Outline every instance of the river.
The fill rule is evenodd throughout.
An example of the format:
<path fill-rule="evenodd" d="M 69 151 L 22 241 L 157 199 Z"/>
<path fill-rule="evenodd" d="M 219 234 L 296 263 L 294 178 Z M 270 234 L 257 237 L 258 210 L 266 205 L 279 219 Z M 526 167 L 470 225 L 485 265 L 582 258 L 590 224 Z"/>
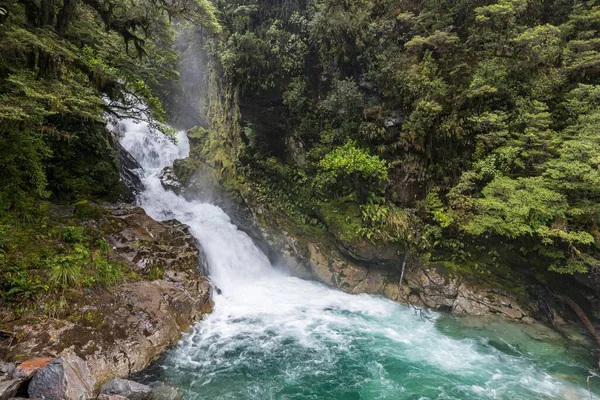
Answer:
<path fill-rule="evenodd" d="M 471 318 L 459 319 L 444 314 L 430 313 L 427 318 L 418 315 L 411 309 L 377 296 L 346 294 L 319 283 L 298 279 L 273 266 L 248 236 L 231 223 L 230 218 L 217 206 L 199 201 L 189 201 L 163 188 L 157 176 L 161 169 L 188 155 L 189 145 L 185 132 L 179 132 L 177 145 L 149 129 L 147 124 L 124 120 L 118 124 L 122 144 L 143 167 L 139 172 L 146 188 L 138 197 L 138 203 L 156 220 L 176 219 L 188 225 L 207 255 L 211 280 L 223 293 L 214 297 L 214 311 L 203 320 L 145 374 L 147 380 L 158 378 L 180 388 L 184 399 L 365 399 L 589 399 L 586 382 L 590 360 L 585 349 L 570 347 L 550 331 L 542 333 L 527 326 Z"/>

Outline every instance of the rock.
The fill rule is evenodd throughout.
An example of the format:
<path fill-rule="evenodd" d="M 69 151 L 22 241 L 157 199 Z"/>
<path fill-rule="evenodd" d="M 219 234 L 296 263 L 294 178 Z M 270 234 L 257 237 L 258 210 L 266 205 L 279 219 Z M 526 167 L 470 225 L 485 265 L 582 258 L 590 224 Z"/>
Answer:
<path fill-rule="evenodd" d="M 330 232 L 337 238 L 337 246 L 340 252 L 351 258 L 371 265 L 375 265 L 392 267 L 400 263 L 399 261 L 404 256 L 399 254 L 399 248 L 397 244 L 390 243 L 390 244 L 381 243 L 373 244 L 370 240 L 362 239 L 357 239 L 350 242 L 342 239 L 337 231 L 329 227 Z"/>
<path fill-rule="evenodd" d="M 502 294 L 497 293 L 484 287 L 475 287 L 465 284 L 461 284 L 458 289 L 458 293 L 452 309 L 454 313 L 460 314 L 481 315 L 497 314 L 507 318 L 519 320 L 527 316 L 527 313 L 518 305 L 514 299 Z"/>
<path fill-rule="evenodd" d="M 136 195 L 144 190 L 144 184 L 137 173 L 141 170 L 141 166 L 133 156 L 126 150 L 122 146 L 117 138 L 111 136 L 111 144 L 116 150 L 116 157 L 121 179 L 125 186 L 130 191 L 127 201 L 134 201 Z M 125 134 L 124 126 L 120 123 L 116 127 L 119 136 Z"/>
<path fill-rule="evenodd" d="M 176 174 L 173 167 L 169 166 L 163 169 L 159 174 L 158 177 L 164 189 L 172 191 L 180 196 L 186 188 L 180 183 Z"/>
<path fill-rule="evenodd" d="M 322 254 L 319 248 L 315 245 L 311 243 L 308 246 L 310 254 L 309 264 L 312 270 L 314 275 L 322 282 L 331 286 L 335 286 L 333 275 L 329 267 L 329 262 L 327 258 Z"/>
<path fill-rule="evenodd" d="M 151 387 L 132 381 L 124 379 L 111 379 L 102 389 L 100 393 L 102 395 L 116 395 L 125 397 L 130 400 L 146 400 L 151 398 L 153 391 Z"/>
<path fill-rule="evenodd" d="M 10 363 L 0 362 L 0 382 L 11 379 L 12 374 L 16 367 L 14 363 Z"/>
<path fill-rule="evenodd" d="M 183 398 L 181 393 L 175 388 L 170 386 L 164 385 L 156 387 L 153 391 L 151 399 L 154 400 L 180 400 Z"/>
<path fill-rule="evenodd" d="M 11 380 L 0 382 L 0 400 L 7 400 L 15 396 L 23 383 L 25 381 L 21 379 L 14 379 Z"/>
<path fill-rule="evenodd" d="M 78 400 L 91 398 L 93 394 L 95 382 L 85 361 L 79 357 L 72 355 L 65 355 L 56 359 L 35 374 L 30 383 L 28 389 L 28 393 L 31 398 L 41 398 L 45 400 Z"/>
<path fill-rule="evenodd" d="M 118 395 L 110 395 L 102 394 L 98 396 L 98 400 L 128 400 L 127 397 L 125 397 Z"/>
<path fill-rule="evenodd" d="M 366 277 L 354 288 L 352 292 L 358 294 L 360 293 L 377 294 L 381 293 L 383 291 L 386 280 L 386 275 L 384 271 L 378 270 L 369 270 Z"/>
<path fill-rule="evenodd" d="M 66 354 L 74 354 L 84 359 L 92 376 L 97 383 L 97 392 L 109 379 L 126 377 L 145 368 L 169 346 L 177 342 L 183 333 L 212 309 L 210 282 L 202 273 L 208 266 L 206 257 L 187 227 L 176 221 L 157 222 L 148 216 L 141 208 L 126 204 L 95 205 L 99 212 L 85 221 L 86 231 L 93 237 L 102 237 L 111 245 L 110 261 L 121 265 L 125 274 L 133 273 L 139 279 L 116 286 L 111 291 L 87 287 L 84 294 L 69 297 L 69 309 L 76 310 L 75 314 L 63 319 L 29 317 L 11 321 L 11 330 L 21 339 L 9 347 L 0 345 L 0 360 L 14 360 L 24 356 L 41 357 L 51 354 L 59 357 Z M 52 358 L 27 361 L 17 368 L 16 377 L 28 379 L 39 369 L 47 365 Z M 161 273 L 151 281 L 145 276 L 152 267 Z"/>
<path fill-rule="evenodd" d="M 336 277 L 339 286 L 343 291 L 351 292 L 366 278 L 369 272 L 367 268 L 359 266 L 354 263 L 336 258 L 331 258 L 331 267 Z"/>
<path fill-rule="evenodd" d="M 51 362 L 53 361 L 53 358 L 36 358 L 34 359 L 28 360 L 20 364 L 14 371 L 12 375 L 13 379 L 22 379 L 27 380 L 33 377 L 36 372 L 41 369 L 47 366 Z"/>

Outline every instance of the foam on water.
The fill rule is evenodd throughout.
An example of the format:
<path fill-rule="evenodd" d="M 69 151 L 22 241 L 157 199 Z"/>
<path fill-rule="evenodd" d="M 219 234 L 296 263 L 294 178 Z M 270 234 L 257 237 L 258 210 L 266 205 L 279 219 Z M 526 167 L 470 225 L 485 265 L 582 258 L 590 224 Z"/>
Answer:
<path fill-rule="evenodd" d="M 154 368 L 154 372 L 182 389 L 186 399 L 484 399 L 543 399 L 590 398 L 583 386 L 585 369 L 566 356 L 552 364 L 552 368 L 577 368 L 570 382 L 548 372 L 549 367 L 533 355 L 502 352 L 479 337 L 464 338 L 452 336 L 442 329 L 437 314 L 430 321 L 417 317 L 412 310 L 378 297 L 363 295 L 349 295 L 314 282 L 299 280 L 271 267 L 268 259 L 244 232 L 239 231 L 219 207 L 198 201 L 190 201 L 164 190 L 157 176 L 161 169 L 188 154 L 189 146 L 185 132 L 179 132 L 177 146 L 158 133 L 152 133 L 145 124 L 123 121 L 111 127 L 121 135 L 121 143 L 142 165 L 141 177 L 146 188 L 137 201 L 156 220 L 176 219 L 188 225 L 208 256 L 211 281 L 222 289 L 222 295 L 215 296 L 214 312 L 203 320 Z"/>

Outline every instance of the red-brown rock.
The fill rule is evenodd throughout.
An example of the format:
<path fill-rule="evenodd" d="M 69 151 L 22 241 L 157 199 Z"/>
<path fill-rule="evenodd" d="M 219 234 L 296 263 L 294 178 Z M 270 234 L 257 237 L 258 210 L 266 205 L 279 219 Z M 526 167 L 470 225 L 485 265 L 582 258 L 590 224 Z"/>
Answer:
<path fill-rule="evenodd" d="M 21 364 L 14 370 L 12 375 L 13 379 L 23 379 L 27 380 L 33 377 L 37 371 L 47 366 L 54 358 L 35 358 L 26 361 Z"/>

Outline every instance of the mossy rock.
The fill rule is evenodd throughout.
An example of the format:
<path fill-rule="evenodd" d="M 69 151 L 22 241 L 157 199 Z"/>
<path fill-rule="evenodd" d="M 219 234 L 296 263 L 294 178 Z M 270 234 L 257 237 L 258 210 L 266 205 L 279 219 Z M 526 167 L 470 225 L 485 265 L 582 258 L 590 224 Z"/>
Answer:
<path fill-rule="evenodd" d="M 327 226 L 327 230 L 336 238 L 336 245 L 341 252 L 354 259 L 377 265 L 395 266 L 402 262 L 404 255 L 404 249 L 397 243 L 386 243 L 382 241 L 372 240 L 367 239 L 360 235 L 360 231 L 363 226 L 362 223 L 360 207 L 353 196 L 348 196 L 333 201 L 320 203 L 319 211 L 323 220 Z"/>

